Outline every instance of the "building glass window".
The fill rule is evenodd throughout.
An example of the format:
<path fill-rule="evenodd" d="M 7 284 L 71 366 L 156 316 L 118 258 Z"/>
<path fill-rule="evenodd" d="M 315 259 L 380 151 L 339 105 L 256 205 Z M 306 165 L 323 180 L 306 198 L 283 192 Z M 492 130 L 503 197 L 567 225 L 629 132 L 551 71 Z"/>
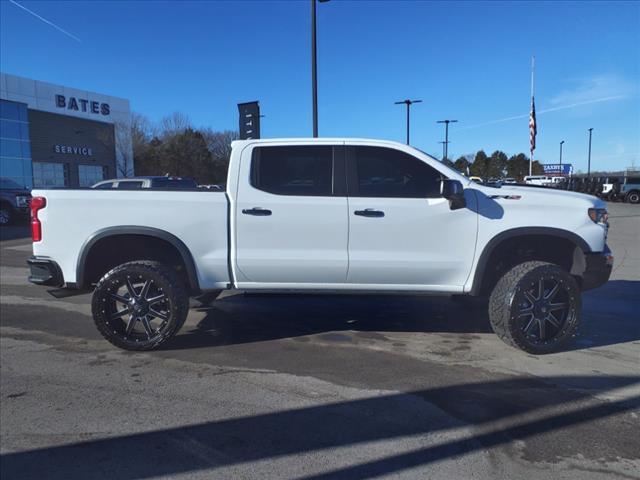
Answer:
<path fill-rule="evenodd" d="M 104 180 L 105 174 L 105 170 L 103 166 L 90 165 L 78 165 L 79 187 L 90 187 L 96 183 Z"/>
<path fill-rule="evenodd" d="M 33 162 L 33 182 L 34 188 L 64 187 L 68 185 L 67 169 L 65 164 L 57 163 Z"/>
<path fill-rule="evenodd" d="M 29 131 L 29 127 L 27 119 L 27 105 L 20 103 L 0 99 L 0 177 L 7 180 L 6 184 L 16 184 L 24 188 L 30 189 L 33 185 Z"/>

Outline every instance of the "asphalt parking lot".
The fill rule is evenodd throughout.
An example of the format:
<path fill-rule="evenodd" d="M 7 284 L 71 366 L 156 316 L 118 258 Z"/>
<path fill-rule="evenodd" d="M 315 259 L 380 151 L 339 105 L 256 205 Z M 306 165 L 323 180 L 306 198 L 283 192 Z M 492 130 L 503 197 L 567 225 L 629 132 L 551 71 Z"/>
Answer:
<path fill-rule="evenodd" d="M 578 336 L 562 353 L 536 357 L 508 347 L 491 332 L 484 309 L 434 297 L 224 295 L 209 308 L 194 308 L 179 336 L 162 350 L 148 353 L 118 351 L 99 336 L 90 317 L 89 295 L 55 299 L 43 288 L 27 284 L 26 260 L 30 254 L 30 240 L 25 227 L 7 227 L 1 230 L 0 466 L 2 479 L 285 478 L 520 478 L 587 479 L 640 478 L 640 206 L 610 203 L 610 245 L 616 257 L 611 282 L 584 295 L 584 320 Z"/>

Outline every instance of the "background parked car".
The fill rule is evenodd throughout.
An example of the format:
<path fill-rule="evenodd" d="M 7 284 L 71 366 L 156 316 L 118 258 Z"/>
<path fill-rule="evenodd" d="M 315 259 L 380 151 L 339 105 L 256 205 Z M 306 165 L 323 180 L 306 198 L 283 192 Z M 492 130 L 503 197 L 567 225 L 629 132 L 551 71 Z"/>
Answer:
<path fill-rule="evenodd" d="M 0 176 L 0 225 L 7 225 L 12 223 L 21 218 L 23 219 L 29 216 L 29 205 L 31 197 L 30 191 L 25 187 L 20 185 L 14 181 Z"/>
<path fill-rule="evenodd" d="M 633 177 L 625 177 L 624 182 L 620 187 L 620 195 L 624 200 L 624 201 L 629 203 L 636 204 L 640 203 L 640 176 L 635 176 Z"/>
<path fill-rule="evenodd" d="M 607 177 L 604 182 L 602 187 L 601 198 L 607 201 L 620 201 L 620 184 L 624 182 L 624 177 Z"/>
<path fill-rule="evenodd" d="M 91 187 L 93 189 L 112 189 L 127 190 L 150 189 L 175 189 L 179 190 L 188 189 L 194 189 L 198 188 L 197 182 L 191 178 L 187 178 L 167 176 L 147 176 L 143 177 L 139 177 L 112 179 L 99 182 Z"/>
<path fill-rule="evenodd" d="M 550 186 L 552 183 L 552 179 L 550 176 L 542 175 L 533 175 L 531 176 L 525 176 L 524 179 L 525 184 L 533 185 L 538 186 Z"/>
<path fill-rule="evenodd" d="M 213 184 L 210 184 L 206 185 L 198 185 L 198 188 L 208 190 L 217 191 L 221 192 L 226 190 L 226 187 L 223 185 Z"/>

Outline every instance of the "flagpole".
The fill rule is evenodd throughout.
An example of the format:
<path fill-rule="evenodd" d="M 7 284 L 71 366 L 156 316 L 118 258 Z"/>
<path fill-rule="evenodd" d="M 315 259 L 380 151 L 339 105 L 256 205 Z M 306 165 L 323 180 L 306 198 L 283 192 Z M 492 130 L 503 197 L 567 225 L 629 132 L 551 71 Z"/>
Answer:
<path fill-rule="evenodd" d="M 534 84 L 535 60 L 535 56 L 532 56 L 531 63 L 531 95 L 532 107 L 533 109 L 534 95 Z M 534 151 L 531 144 L 530 146 L 530 153 L 529 172 L 529 176 L 533 175 L 532 174 L 532 166 L 534 154 L 533 153 Z"/>

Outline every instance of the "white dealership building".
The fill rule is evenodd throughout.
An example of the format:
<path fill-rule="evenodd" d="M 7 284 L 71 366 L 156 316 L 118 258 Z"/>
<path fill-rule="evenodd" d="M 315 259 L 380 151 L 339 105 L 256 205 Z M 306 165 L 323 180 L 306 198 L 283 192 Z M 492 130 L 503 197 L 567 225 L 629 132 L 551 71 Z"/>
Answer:
<path fill-rule="evenodd" d="M 129 101 L 125 99 L 8 74 L 0 73 L 0 177 L 11 183 L 16 183 L 27 188 L 40 187 L 87 187 L 102 179 L 122 176 L 133 173 L 133 156 L 130 131 L 131 120 Z"/>

